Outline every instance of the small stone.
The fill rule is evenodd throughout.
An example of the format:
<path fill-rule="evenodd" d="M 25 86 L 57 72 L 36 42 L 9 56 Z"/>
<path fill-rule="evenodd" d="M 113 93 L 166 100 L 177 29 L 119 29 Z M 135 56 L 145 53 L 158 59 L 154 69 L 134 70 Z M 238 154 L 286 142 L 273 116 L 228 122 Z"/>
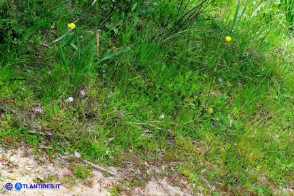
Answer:
<path fill-rule="evenodd" d="M 74 154 L 75 157 L 79 159 L 81 157 L 80 153 L 79 153 L 75 151 Z"/>

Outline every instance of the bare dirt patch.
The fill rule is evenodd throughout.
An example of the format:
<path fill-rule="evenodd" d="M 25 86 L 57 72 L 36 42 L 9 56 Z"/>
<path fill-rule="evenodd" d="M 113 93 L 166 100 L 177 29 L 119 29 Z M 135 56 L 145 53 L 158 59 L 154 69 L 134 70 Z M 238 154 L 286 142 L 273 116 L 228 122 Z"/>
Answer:
<path fill-rule="evenodd" d="M 0 183 L 1 189 L 1 194 L 6 195 L 29 195 L 27 196 L 36 195 L 110 195 L 109 188 L 117 182 L 118 178 L 108 177 L 104 177 L 101 172 L 94 170 L 93 175 L 86 180 L 76 179 L 72 171 L 69 166 L 69 163 L 60 157 L 54 160 L 50 159 L 44 155 L 43 157 L 39 155 L 36 156 L 32 155 L 32 151 L 24 147 L 14 149 L 10 149 L 5 151 L 0 147 L 0 164 L 1 174 L 0 172 L 1 179 Z M 5 190 L 5 185 L 9 182 L 13 184 L 13 185 L 18 182 L 28 184 L 44 183 L 61 184 L 60 189 L 23 189 L 18 191 L 14 188 L 10 191 Z M 43 181 L 49 177 L 54 178 L 49 182 Z M 68 185 L 73 182 L 75 184 Z M 61 182 L 66 180 L 67 182 Z"/>
<path fill-rule="evenodd" d="M 11 148 L 7 150 L 0 148 L 0 195 L 11 195 L 15 196 L 22 195 L 28 196 L 35 195 L 43 195 L 41 196 L 54 195 L 58 196 L 65 195 L 81 195 L 86 196 L 107 195 L 111 195 L 111 188 L 116 186 L 123 179 L 120 177 L 104 176 L 102 172 L 94 170 L 91 176 L 84 180 L 79 179 L 75 177 L 71 167 L 71 163 L 66 158 L 62 156 L 52 159 L 47 155 L 38 153 L 38 155 L 34 155 L 33 150 L 24 145 L 23 147 L 15 148 Z M 154 178 L 146 183 L 146 187 L 137 187 L 131 192 L 122 190 L 121 195 L 148 195 L 152 196 L 171 195 L 192 195 L 192 189 L 185 189 L 172 185 L 167 178 L 159 179 Z M 61 184 L 59 189 L 27 189 L 23 188 L 19 191 L 14 188 L 11 190 L 6 190 L 5 185 L 8 183 L 16 184 L 18 182 L 29 185 L 41 183 L 52 184 Z M 115 172 L 121 176 L 129 172 L 128 169 L 120 169 L 112 167 L 108 169 Z"/>

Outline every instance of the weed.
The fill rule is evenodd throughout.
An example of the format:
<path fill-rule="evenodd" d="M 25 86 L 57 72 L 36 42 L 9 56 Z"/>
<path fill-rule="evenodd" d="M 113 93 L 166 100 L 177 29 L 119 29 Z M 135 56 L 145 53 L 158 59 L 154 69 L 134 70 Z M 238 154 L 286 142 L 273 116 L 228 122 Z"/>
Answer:
<path fill-rule="evenodd" d="M 89 177 L 91 174 L 92 176 L 92 170 L 90 168 L 83 165 L 79 165 L 75 167 L 73 173 L 74 171 L 74 175 L 78 178 L 85 179 Z"/>

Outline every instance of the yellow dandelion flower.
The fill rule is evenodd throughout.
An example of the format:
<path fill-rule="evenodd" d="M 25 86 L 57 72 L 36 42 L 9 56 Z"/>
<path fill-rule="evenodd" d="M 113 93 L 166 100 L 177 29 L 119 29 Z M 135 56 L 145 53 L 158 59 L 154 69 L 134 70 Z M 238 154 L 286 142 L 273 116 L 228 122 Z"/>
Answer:
<path fill-rule="evenodd" d="M 231 40 L 232 42 L 232 37 L 228 36 L 226 36 L 226 41 L 230 42 Z"/>
<path fill-rule="evenodd" d="M 68 28 L 73 29 L 77 26 L 73 23 L 69 23 L 68 26 Z"/>

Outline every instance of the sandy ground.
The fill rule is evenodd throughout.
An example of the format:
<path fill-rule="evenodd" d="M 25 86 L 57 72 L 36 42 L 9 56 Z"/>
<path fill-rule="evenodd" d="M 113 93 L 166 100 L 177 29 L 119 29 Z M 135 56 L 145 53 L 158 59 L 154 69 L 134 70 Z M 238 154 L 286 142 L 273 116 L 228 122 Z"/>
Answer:
<path fill-rule="evenodd" d="M 89 196 L 110 195 L 110 188 L 116 184 L 119 180 L 119 177 L 106 177 L 99 171 L 94 169 L 92 176 L 85 180 L 76 179 L 74 186 L 69 186 L 65 183 L 60 182 L 63 177 L 66 177 L 70 179 L 75 178 L 69 166 L 69 163 L 65 157 L 60 156 L 55 159 L 50 159 L 48 155 L 40 156 L 41 155 L 36 156 L 32 155 L 32 150 L 25 147 L 6 150 L 0 147 L 0 195 L 11 195 L 16 196 L 20 195 L 31 196 L 47 196 L 76 195 Z M 182 188 L 173 186 L 165 179 L 157 180 L 153 179 L 147 183 L 145 188 L 137 187 L 133 192 L 128 194 L 135 195 L 148 195 L 152 196 L 175 195 L 187 196 L 192 194 L 192 190 L 183 190 Z M 48 183 L 53 184 L 61 184 L 59 189 L 26 189 L 22 188 L 19 192 L 14 186 L 12 190 L 6 190 L 5 185 L 10 182 L 14 185 L 18 182 L 25 184 L 35 184 L 36 179 L 41 181 L 49 175 L 56 177 Z M 111 168 L 107 168 L 119 174 L 122 170 L 121 169 Z"/>

